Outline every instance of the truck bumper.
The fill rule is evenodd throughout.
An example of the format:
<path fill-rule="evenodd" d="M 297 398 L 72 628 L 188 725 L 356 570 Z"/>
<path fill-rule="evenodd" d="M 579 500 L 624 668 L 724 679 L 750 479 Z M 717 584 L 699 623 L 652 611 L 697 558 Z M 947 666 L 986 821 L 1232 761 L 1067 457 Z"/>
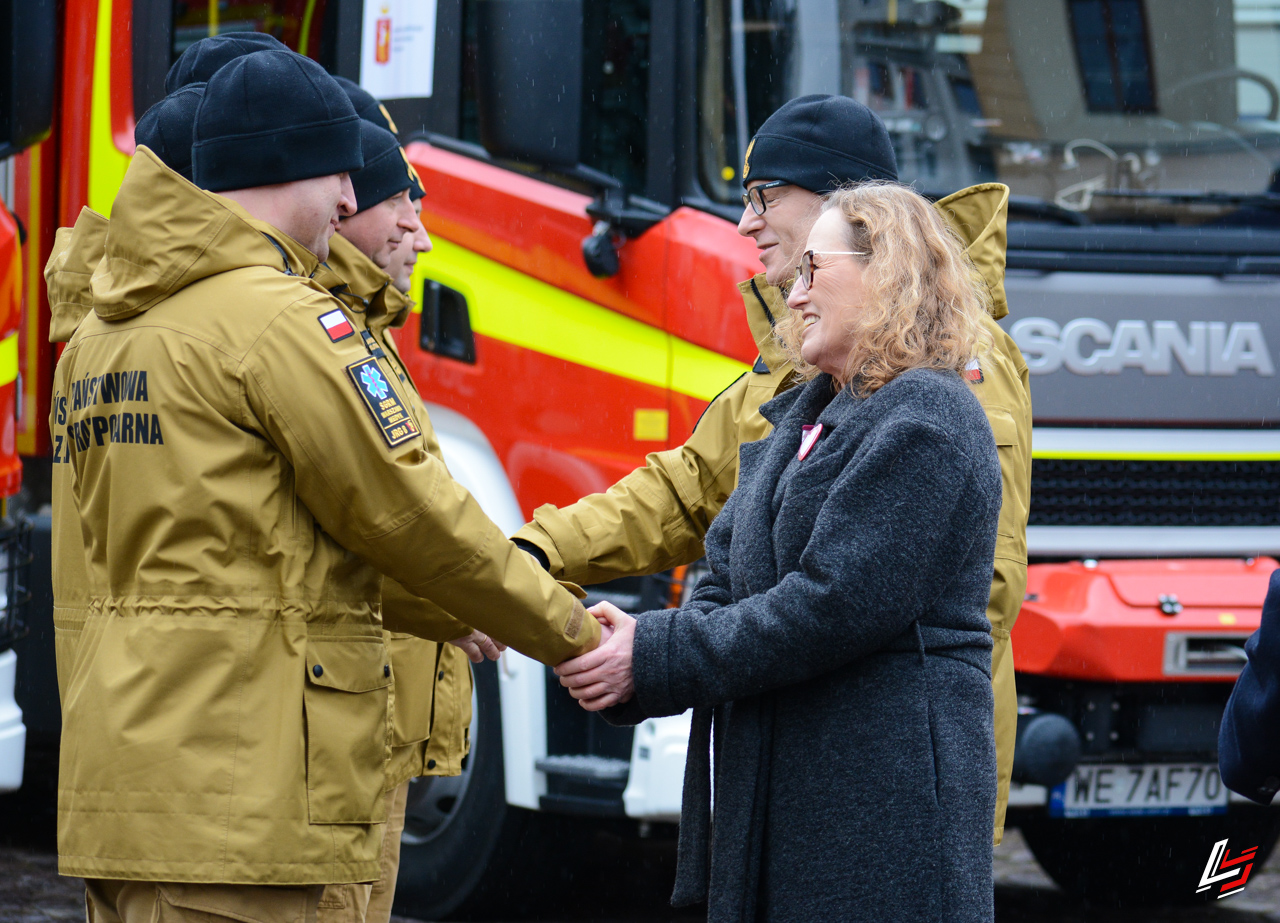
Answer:
<path fill-rule="evenodd" d="M 635 729 L 629 778 L 623 797 L 626 815 L 640 820 L 677 823 L 680 817 L 685 763 L 692 716 L 691 711 L 680 715 L 646 720 Z"/>
<path fill-rule="evenodd" d="M 17 657 L 11 649 L 0 653 L 0 792 L 17 790 L 22 786 L 26 731 L 22 718 L 22 713 L 14 698 Z"/>

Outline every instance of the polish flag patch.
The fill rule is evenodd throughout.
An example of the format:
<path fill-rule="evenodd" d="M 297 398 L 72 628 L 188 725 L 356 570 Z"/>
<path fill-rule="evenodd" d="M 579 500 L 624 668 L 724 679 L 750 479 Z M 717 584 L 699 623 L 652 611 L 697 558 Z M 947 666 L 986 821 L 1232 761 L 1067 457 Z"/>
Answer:
<path fill-rule="evenodd" d="M 318 317 L 319 322 L 332 342 L 338 342 L 354 334 L 354 329 L 344 314 L 339 308 Z"/>
<path fill-rule="evenodd" d="M 977 358 L 969 362 L 966 367 L 964 373 L 964 377 L 967 381 L 980 384 L 984 381 L 983 373 Z"/>

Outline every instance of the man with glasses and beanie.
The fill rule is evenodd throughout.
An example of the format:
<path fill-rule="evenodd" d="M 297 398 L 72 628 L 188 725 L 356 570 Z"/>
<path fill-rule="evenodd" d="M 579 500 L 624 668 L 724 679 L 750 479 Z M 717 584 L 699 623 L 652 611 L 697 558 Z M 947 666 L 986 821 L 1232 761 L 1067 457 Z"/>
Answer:
<path fill-rule="evenodd" d="M 772 429 L 758 407 L 794 385 L 793 369 L 773 335 L 773 323 L 787 315 L 785 290 L 801 265 L 804 246 L 825 195 L 848 183 L 898 180 L 892 143 L 882 121 L 865 106 L 845 96 L 812 95 L 790 100 L 766 120 L 748 146 L 743 169 L 744 207 L 737 231 L 755 241 L 765 271 L 738 285 L 759 355 L 752 368 L 710 402 L 684 446 L 650 455 L 644 465 L 607 490 L 561 509 L 548 505 L 535 510 L 534 519 L 513 537 L 558 578 L 591 585 L 624 576 L 651 574 L 699 559 L 707 530 L 737 483 L 739 445 L 763 439 Z M 991 182 L 962 190 L 935 203 L 964 244 L 991 297 L 991 314 L 985 324 L 996 345 L 966 372 L 992 427 L 1001 464 L 1003 496 L 988 615 L 994 644 L 992 656 L 998 784 L 994 837 L 1000 843 L 1011 775 L 1017 708 L 1009 633 L 1020 609 L 1026 582 L 1026 526 L 1029 503 L 1031 444 L 1031 410 L 1028 369 L 1014 342 L 994 321 L 1008 314 L 1003 285 L 1008 188 Z"/>
<path fill-rule="evenodd" d="M 376 881 L 383 840 L 392 671 L 382 628 L 432 634 L 426 615 L 451 612 L 548 664 L 593 648 L 600 630 L 577 601 L 509 542 L 444 468 L 406 398 L 395 364 L 354 329 L 331 290 L 342 283 L 322 262 L 339 219 L 357 209 L 349 173 L 363 166 L 360 121 L 342 90 L 317 64 L 292 52 L 259 51 L 226 63 L 210 77 L 195 117 L 192 184 L 142 146 L 128 169 L 102 237 L 103 255 L 81 297 L 93 307 L 74 332 L 56 371 L 52 427 L 84 538 L 88 593 L 74 659 L 65 670 L 59 801 L 59 869 L 86 879 L 90 920 L 314 920 L 325 884 Z M 380 618 L 381 571 L 425 601 L 421 609 Z"/>

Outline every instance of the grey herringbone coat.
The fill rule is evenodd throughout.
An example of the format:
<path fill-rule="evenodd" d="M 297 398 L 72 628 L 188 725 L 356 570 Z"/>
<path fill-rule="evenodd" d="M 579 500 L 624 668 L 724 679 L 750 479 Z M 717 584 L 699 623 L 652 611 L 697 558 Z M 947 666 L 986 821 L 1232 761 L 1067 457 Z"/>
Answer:
<path fill-rule="evenodd" d="M 635 698 L 606 717 L 622 723 L 695 709 L 686 774 L 675 904 L 708 900 L 710 921 L 982 921 L 992 919 L 991 842 L 996 789 L 987 604 L 1001 495 L 1000 469 L 991 431 L 977 400 L 958 376 L 915 369 L 862 400 L 845 388 L 834 397 L 828 375 L 785 393 L 761 408 L 776 428 L 768 438 L 742 447 L 739 485 L 706 537 L 710 570 L 684 608 L 640 615 L 634 646 Z M 796 458 L 804 424 L 822 423 L 822 437 L 804 460 Z M 715 714 L 715 824 L 710 826 L 710 739 Z"/>

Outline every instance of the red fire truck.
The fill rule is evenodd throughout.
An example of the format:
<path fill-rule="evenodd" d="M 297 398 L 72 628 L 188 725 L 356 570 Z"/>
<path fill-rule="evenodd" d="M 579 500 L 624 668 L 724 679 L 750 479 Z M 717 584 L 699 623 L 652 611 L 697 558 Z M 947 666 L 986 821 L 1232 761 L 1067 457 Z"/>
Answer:
<path fill-rule="evenodd" d="M 13 157 L 49 135 L 55 59 L 39 57 L 38 50 L 20 45 L 20 36 L 39 32 L 52 38 L 55 19 L 52 4 L 10 4 L 0 14 L 0 22 L 11 40 L 4 43 L 5 61 L 0 77 L 0 792 L 12 792 L 22 787 L 27 730 L 15 696 L 18 673 L 14 644 L 26 636 L 25 611 L 30 600 L 31 522 L 11 505 L 23 485 L 22 442 L 17 431 L 23 402 L 33 398 L 23 388 L 19 355 L 29 345 L 19 321 L 40 280 L 38 247 L 27 245 L 28 226 L 12 212 L 13 204 L 27 192 L 27 174 Z M 29 85 L 23 75 L 28 75 L 35 81 Z"/>
<path fill-rule="evenodd" d="M 1216 772 L 1216 728 L 1280 549 L 1280 311 L 1280 1 L 1185 4 L 1164 0 L 327 0 L 64 0 L 50 40 L 32 27 L 14 46 L 45 48 L 57 94 L 48 137 L 11 161 L 14 189 L 5 197 L 26 229 L 17 437 L 32 485 L 44 484 L 52 352 L 46 344 L 47 305 L 37 279 L 54 232 L 86 205 L 106 215 L 131 153 L 133 120 L 161 95 L 165 70 L 190 42 L 222 30 L 265 30 L 384 97 L 428 189 L 423 215 L 436 246 L 414 277 L 418 311 L 399 336 L 452 468 L 502 526 L 514 531 L 541 502 L 564 503 L 606 487 L 654 451 L 682 443 L 708 401 L 756 358 L 735 284 L 758 270 L 752 245 L 736 235 L 742 155 L 753 130 L 786 99 L 810 92 L 847 93 L 879 111 L 894 139 L 904 181 L 933 196 L 986 180 L 1011 186 L 1006 324 L 1031 366 L 1035 422 L 1027 600 L 1013 637 L 1022 715 L 1010 816 L 1048 872 L 1067 890 L 1102 902 L 1191 899 L 1215 841 L 1272 849 L 1277 814 L 1229 796 Z M 678 818 L 687 716 L 617 730 L 577 709 L 542 666 L 512 653 L 477 670 L 472 752 L 462 777 L 415 782 L 403 844 L 398 905 L 424 918 L 479 911 L 496 895 L 516 895 L 567 818 L 639 833 L 665 830 Z M 688 572 L 595 587 L 630 611 L 676 603 Z"/>

